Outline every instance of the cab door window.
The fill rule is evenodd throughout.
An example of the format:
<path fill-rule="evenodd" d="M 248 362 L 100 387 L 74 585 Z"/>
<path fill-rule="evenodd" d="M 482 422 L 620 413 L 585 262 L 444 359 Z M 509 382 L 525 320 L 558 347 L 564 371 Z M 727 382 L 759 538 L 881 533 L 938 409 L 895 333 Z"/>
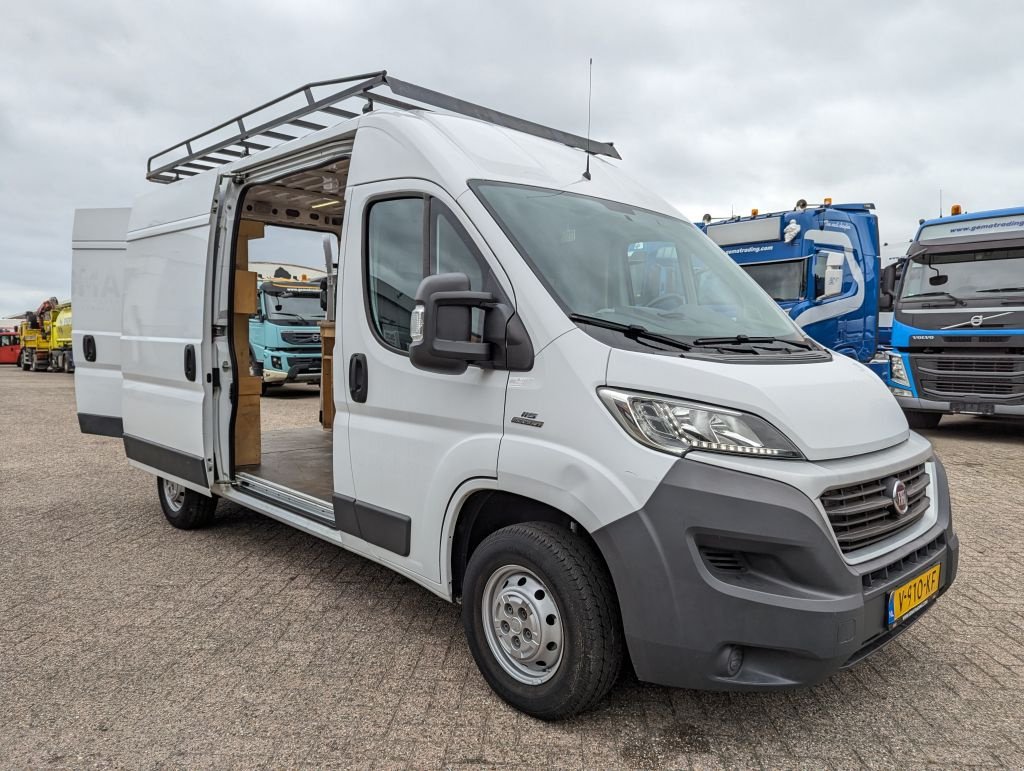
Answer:
<path fill-rule="evenodd" d="M 408 197 L 380 200 L 371 204 L 367 217 L 367 295 L 370 319 L 377 335 L 388 347 L 407 352 L 412 340 L 409 331 L 415 294 L 421 280 L 428 274 L 459 272 L 468 275 L 472 291 L 494 290 L 492 280 L 481 255 L 451 211 L 438 200 L 430 197 Z M 479 339 L 483 330 L 483 311 L 473 309 L 473 335 Z"/>
<path fill-rule="evenodd" d="M 424 274 L 424 211 L 425 201 L 423 197 L 411 197 L 377 201 L 370 206 L 367 218 L 368 301 L 371 320 L 378 335 L 386 345 L 406 352 L 412 342 L 409 331 L 415 293 Z"/>

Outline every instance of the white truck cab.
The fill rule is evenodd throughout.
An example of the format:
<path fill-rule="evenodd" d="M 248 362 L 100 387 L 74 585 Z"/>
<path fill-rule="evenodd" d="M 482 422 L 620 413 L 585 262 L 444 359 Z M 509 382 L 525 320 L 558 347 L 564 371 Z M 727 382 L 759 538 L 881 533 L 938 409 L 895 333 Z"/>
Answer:
<path fill-rule="evenodd" d="M 258 109 L 278 108 L 280 118 L 257 125 L 248 112 L 150 159 L 151 190 L 126 211 L 80 210 L 75 217 L 74 273 L 76 387 L 81 430 L 122 437 L 129 462 L 154 474 L 163 511 L 172 525 L 188 529 L 208 522 L 223 497 L 364 556 L 461 605 L 468 643 L 484 677 L 500 696 L 527 713 L 552 720 L 590 708 L 612 687 L 627 654 L 641 680 L 679 687 L 734 690 L 809 685 L 855 663 L 903 631 L 949 587 L 956 575 L 958 550 L 945 474 L 928 441 L 912 432 L 887 388 L 870 370 L 811 341 L 734 262 L 670 205 L 622 173 L 615 148 L 413 86 L 381 72 L 304 87 Z M 250 289 L 246 244 L 271 226 L 320 231 L 338 239 L 337 271 L 326 290 L 334 322 L 332 378 L 323 378 L 335 417 L 323 426 L 265 431 L 246 365 Z M 648 244 L 673 257 L 652 270 L 630 256 Z"/>

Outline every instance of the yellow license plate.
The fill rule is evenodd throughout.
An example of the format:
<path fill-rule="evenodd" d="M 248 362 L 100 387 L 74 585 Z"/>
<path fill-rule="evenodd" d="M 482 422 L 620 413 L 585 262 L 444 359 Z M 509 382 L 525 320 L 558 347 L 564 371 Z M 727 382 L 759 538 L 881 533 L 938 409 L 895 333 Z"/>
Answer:
<path fill-rule="evenodd" d="M 919 575 L 896 589 L 889 595 L 888 606 L 888 624 L 892 625 L 904 618 L 918 608 L 939 590 L 940 564 L 936 564 L 927 571 Z"/>

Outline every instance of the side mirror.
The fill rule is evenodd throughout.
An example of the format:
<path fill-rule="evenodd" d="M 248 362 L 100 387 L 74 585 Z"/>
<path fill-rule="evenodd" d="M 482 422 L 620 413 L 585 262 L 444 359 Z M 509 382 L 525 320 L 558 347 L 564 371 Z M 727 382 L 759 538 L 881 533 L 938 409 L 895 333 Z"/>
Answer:
<path fill-rule="evenodd" d="M 821 300 L 837 296 L 842 294 L 843 265 L 845 261 L 845 255 L 840 252 L 828 252 L 826 265 L 824 275 L 823 287 L 821 292 L 816 299 Z"/>
<path fill-rule="evenodd" d="M 320 290 L 320 296 L 319 300 L 321 309 L 326 313 L 328 309 L 328 279 L 325 277 L 320 280 L 319 288 Z M 329 242 L 325 237 L 325 244 Z"/>
<path fill-rule="evenodd" d="M 491 345 L 486 342 L 472 342 L 472 309 L 493 307 L 497 302 L 491 293 L 470 291 L 470 279 L 463 273 L 429 275 L 421 281 L 415 296 L 415 306 L 411 314 L 410 327 L 412 342 L 409 351 L 412 364 L 420 369 L 439 373 L 460 374 L 466 370 L 470 362 L 485 362 L 491 359 Z"/>
<path fill-rule="evenodd" d="M 881 271 L 880 276 L 879 307 L 879 312 L 890 312 L 894 309 L 895 299 L 895 289 L 897 274 L 897 264 L 892 264 Z"/>

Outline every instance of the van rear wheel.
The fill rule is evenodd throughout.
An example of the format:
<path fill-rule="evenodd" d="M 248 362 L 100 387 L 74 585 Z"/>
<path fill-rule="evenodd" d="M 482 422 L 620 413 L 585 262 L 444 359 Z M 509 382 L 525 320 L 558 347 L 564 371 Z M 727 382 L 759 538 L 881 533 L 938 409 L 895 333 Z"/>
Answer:
<path fill-rule="evenodd" d="M 213 520 L 218 498 L 205 496 L 170 480 L 157 478 L 158 495 L 163 513 L 170 524 L 179 529 L 196 529 L 210 524 Z"/>
<path fill-rule="evenodd" d="M 462 619 L 469 646 L 481 673 L 495 692 L 513 707 L 533 716 L 548 720 L 560 719 L 591 709 L 605 696 L 620 675 L 624 647 L 620 615 L 610 577 L 593 544 L 562 526 L 536 522 L 509 526 L 489 535 L 473 552 L 464 580 Z"/>

